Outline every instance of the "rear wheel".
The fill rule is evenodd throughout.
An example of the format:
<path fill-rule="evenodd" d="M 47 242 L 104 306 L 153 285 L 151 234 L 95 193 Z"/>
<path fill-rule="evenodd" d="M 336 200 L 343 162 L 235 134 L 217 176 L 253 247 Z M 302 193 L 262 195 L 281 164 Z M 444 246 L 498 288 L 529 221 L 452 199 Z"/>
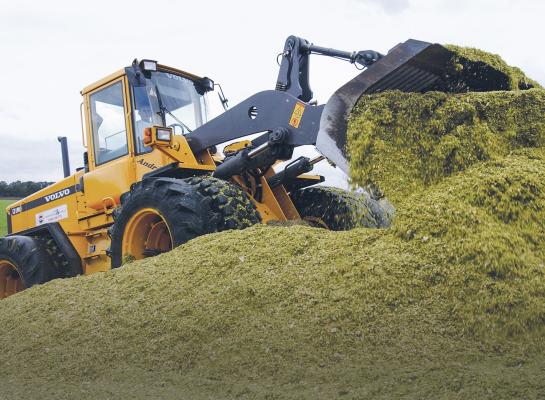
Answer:
<path fill-rule="evenodd" d="M 34 285 L 44 283 L 59 277 L 56 269 L 50 258 L 46 248 L 42 242 L 33 238 L 24 236 L 10 236 L 8 237 L 0 238 L 0 299 L 7 297 Z"/>
<path fill-rule="evenodd" d="M 122 205 L 114 214 L 115 222 L 111 229 L 111 247 L 112 267 L 118 267 L 130 260 L 140 259 L 166 252 L 200 235 L 230 229 L 240 229 L 253 225 L 261 220 L 255 207 L 246 194 L 239 188 L 231 183 L 207 176 L 184 179 L 160 178 L 144 180 L 133 187 L 130 193 L 123 196 Z"/>
<path fill-rule="evenodd" d="M 317 186 L 297 190 L 291 194 L 292 200 L 302 219 L 317 227 L 321 227 L 336 231 L 353 229 L 357 227 L 384 228 L 389 226 L 393 213 L 393 208 L 388 201 L 384 199 L 380 200 L 372 198 L 367 192 L 357 193 L 331 187 Z"/>
<path fill-rule="evenodd" d="M 23 289 L 23 285 L 16 267 L 12 262 L 6 259 L 0 259 L 0 299 L 7 297 L 16 293 Z"/>

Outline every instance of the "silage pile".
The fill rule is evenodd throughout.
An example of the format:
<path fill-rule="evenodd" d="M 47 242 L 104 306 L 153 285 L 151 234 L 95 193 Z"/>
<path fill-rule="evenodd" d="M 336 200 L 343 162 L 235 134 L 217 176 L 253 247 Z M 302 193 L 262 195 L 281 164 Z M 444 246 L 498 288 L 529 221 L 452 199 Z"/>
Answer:
<path fill-rule="evenodd" d="M 466 49 L 450 46 L 457 54 L 451 79 L 467 82 L 468 74 L 481 82 L 483 73 L 494 76 L 496 80 L 487 82 L 487 90 L 503 88 L 508 90 L 468 92 L 472 85 L 453 85 L 454 91 L 462 89 L 462 93 L 429 92 L 424 94 L 404 93 L 394 91 L 361 98 L 350 122 L 351 178 L 355 184 L 372 187 L 391 199 L 398 211 L 392 233 L 407 241 L 423 242 L 436 248 L 435 261 L 456 270 L 456 276 L 464 276 L 466 288 L 478 282 L 474 289 L 480 298 L 462 305 L 459 310 L 468 318 L 467 331 L 496 332 L 515 334 L 526 333 L 543 326 L 545 319 L 545 149 L 545 90 L 517 69 L 509 66 L 498 57 L 475 49 Z"/>
<path fill-rule="evenodd" d="M 458 94 L 432 93 L 420 95 L 393 92 L 363 98 L 349 123 L 354 183 L 373 186 L 390 198 L 398 210 L 391 230 L 358 229 L 348 232 L 333 232 L 302 226 L 278 227 L 259 226 L 200 237 L 168 254 L 128 265 L 119 270 L 98 275 L 58 281 L 32 289 L 0 302 L 0 340 L 3 354 L 0 369 L 1 392 L 10 398 L 88 398 L 376 398 L 542 398 L 545 394 L 543 379 L 545 364 L 545 229 L 545 150 L 545 93 L 540 87 L 529 90 Z"/>

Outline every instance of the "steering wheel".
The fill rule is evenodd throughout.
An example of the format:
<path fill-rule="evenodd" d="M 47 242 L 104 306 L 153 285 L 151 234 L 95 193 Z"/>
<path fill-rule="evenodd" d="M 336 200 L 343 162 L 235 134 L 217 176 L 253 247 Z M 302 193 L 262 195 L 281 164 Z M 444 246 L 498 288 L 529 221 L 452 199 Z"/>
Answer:
<path fill-rule="evenodd" d="M 186 132 L 187 134 L 185 127 L 182 125 L 178 123 L 174 123 L 167 126 L 169 128 L 173 128 L 174 133 L 176 133 L 175 130 L 176 126 L 177 127 L 181 128 L 181 132 L 183 136 Z"/>

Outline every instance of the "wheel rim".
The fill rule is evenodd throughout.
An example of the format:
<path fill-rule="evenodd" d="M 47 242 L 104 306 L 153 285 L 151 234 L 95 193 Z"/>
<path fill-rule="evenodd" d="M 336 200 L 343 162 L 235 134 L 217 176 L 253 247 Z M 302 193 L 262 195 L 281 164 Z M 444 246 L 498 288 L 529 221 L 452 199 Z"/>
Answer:
<path fill-rule="evenodd" d="M 0 299 L 2 299 L 12 295 L 22 290 L 23 290 L 23 286 L 22 281 L 16 268 L 10 261 L 0 259 Z"/>
<path fill-rule="evenodd" d="M 156 210 L 150 208 L 146 208 L 138 211 L 131 217 L 126 226 L 123 237 L 122 246 L 124 261 L 136 260 L 166 252 L 172 250 L 172 237 L 169 228 L 161 214 Z"/>

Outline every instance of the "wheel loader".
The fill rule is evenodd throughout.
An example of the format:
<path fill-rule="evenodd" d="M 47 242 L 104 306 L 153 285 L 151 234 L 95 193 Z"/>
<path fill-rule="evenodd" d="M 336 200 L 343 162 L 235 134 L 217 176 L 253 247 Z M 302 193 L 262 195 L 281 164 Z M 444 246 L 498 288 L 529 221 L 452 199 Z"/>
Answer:
<path fill-rule="evenodd" d="M 347 121 L 353 107 L 361 96 L 386 90 L 422 91 L 433 90 L 440 82 L 451 53 L 442 46 L 412 39 L 398 45 L 384 55 L 372 50 L 349 52 L 317 46 L 301 38 L 289 36 L 279 57 L 280 69 L 275 89 L 259 92 L 208 121 L 208 99 L 218 86 L 211 80 L 149 60 L 137 61 L 81 90 L 82 138 L 85 149 L 83 167 L 60 181 L 7 207 L 8 235 L 0 240 L 0 299 L 24 289 L 53 279 L 100 272 L 119 267 L 128 261 L 158 255 L 200 235 L 224 230 L 245 228 L 253 224 L 303 219 L 314 225 L 336 230 L 347 229 L 357 226 L 387 227 L 391 211 L 380 197 L 366 192 L 358 194 L 322 186 L 323 177 L 309 174 L 316 163 L 326 159 L 348 173 L 348 156 L 346 152 Z M 348 61 L 363 71 L 335 92 L 325 105 L 315 104 L 309 82 L 309 61 L 311 53 Z M 313 144 L 321 155 L 311 159 L 304 156 L 292 160 L 294 147 Z M 65 171 L 69 172 L 67 153 L 63 151 Z M 281 161 L 290 161 L 284 169 L 277 170 Z"/>

